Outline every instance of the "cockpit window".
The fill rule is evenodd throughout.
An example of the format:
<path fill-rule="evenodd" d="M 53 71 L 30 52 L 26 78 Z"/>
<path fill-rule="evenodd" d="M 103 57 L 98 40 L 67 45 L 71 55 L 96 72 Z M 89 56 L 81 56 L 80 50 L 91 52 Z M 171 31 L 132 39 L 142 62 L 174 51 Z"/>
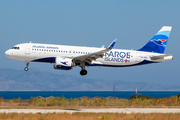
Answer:
<path fill-rule="evenodd" d="M 21 48 L 17 47 L 12 47 L 12 49 L 20 50 L 19 49 Z"/>

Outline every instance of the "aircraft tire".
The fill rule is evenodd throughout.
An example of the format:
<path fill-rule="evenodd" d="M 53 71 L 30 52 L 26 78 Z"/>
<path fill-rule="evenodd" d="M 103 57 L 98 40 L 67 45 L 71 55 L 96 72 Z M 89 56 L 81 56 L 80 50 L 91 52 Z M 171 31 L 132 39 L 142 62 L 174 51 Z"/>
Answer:
<path fill-rule="evenodd" d="M 27 71 L 28 71 L 28 67 L 25 67 L 24 70 Z"/>
<path fill-rule="evenodd" d="M 81 70 L 80 73 L 82 76 L 87 74 L 87 71 L 85 70 Z"/>

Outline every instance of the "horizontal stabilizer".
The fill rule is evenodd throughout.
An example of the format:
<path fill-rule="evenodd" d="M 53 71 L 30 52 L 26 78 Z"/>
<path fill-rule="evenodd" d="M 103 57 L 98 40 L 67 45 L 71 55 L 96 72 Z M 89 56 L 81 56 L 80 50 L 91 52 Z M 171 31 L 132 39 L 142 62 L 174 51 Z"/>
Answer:
<path fill-rule="evenodd" d="M 165 61 L 173 59 L 173 56 L 171 55 L 161 55 L 157 56 L 149 57 L 152 59 L 150 60 L 157 61 Z"/>

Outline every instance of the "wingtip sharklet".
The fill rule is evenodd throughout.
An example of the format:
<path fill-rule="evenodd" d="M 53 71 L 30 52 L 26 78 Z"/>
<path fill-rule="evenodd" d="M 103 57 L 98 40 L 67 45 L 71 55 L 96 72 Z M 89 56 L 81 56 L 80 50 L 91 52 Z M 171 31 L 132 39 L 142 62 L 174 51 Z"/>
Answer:
<path fill-rule="evenodd" d="M 108 49 L 112 49 L 114 46 L 117 40 L 117 37 L 108 47 Z"/>
<path fill-rule="evenodd" d="M 101 48 L 105 48 L 105 44 L 104 46 L 103 44 Z"/>

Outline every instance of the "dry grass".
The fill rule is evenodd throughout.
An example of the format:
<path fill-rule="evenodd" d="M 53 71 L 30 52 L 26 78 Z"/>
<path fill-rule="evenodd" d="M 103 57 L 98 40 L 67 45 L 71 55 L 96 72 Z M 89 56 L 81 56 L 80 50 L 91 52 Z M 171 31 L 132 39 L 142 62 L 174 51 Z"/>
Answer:
<path fill-rule="evenodd" d="M 144 114 L 129 114 L 119 113 L 121 114 L 115 113 L 75 113 L 71 114 L 65 113 L 51 113 L 43 114 L 39 113 L 35 114 L 26 114 L 20 113 L 22 114 L 14 113 L 10 113 L 8 114 L 4 113 L 0 113 L 0 120 L 179 120 L 180 118 L 180 114 L 164 114 L 160 113 Z"/>
<path fill-rule="evenodd" d="M 41 108 L 48 109 L 73 109 L 92 108 L 136 108 L 180 108 L 180 98 L 176 96 L 173 96 L 169 98 L 152 98 L 150 99 L 140 98 L 128 100 L 129 99 L 120 99 L 118 98 L 109 100 L 105 98 L 101 98 L 91 99 L 87 98 L 81 99 L 67 99 L 63 97 L 42 98 L 39 98 L 33 97 L 29 100 L 22 100 L 21 98 L 9 100 L 4 100 L 2 97 L 0 100 L 0 109 L 4 108 L 21 109 L 34 109 L 32 108 L 41 109 Z"/>

